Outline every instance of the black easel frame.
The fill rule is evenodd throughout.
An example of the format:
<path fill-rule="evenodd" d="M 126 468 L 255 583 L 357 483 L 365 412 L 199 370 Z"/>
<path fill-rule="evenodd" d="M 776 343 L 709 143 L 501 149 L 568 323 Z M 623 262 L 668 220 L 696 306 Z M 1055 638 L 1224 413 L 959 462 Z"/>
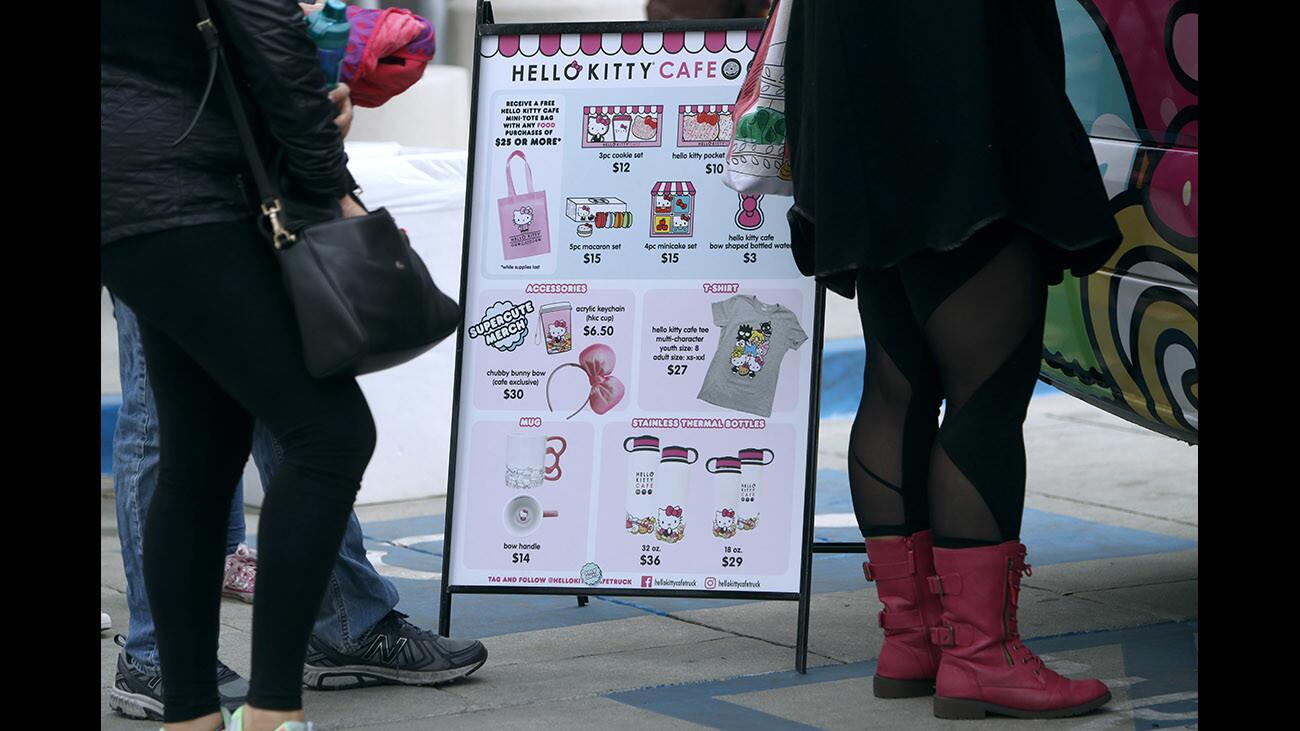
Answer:
<path fill-rule="evenodd" d="M 812 551 L 825 552 L 813 544 L 821 369 L 824 319 L 825 289 L 819 284 L 816 289 L 813 328 L 813 350 L 809 405 L 809 433 L 806 466 L 803 534 L 800 555 L 800 587 L 798 592 L 766 592 L 678 590 L 605 589 L 569 587 L 457 586 L 449 584 L 455 492 L 465 327 L 457 332 L 456 361 L 443 546 L 442 584 L 440 594 L 439 635 L 450 636 L 453 594 L 507 594 L 576 596 L 579 606 L 584 606 L 590 596 L 654 597 L 787 601 L 798 601 L 796 652 L 796 670 L 807 673 Z M 480 71 L 480 47 L 484 35 L 510 35 L 639 32 L 755 31 L 764 28 L 764 20 L 706 20 L 621 22 L 496 24 L 489 0 L 478 0 L 476 12 L 470 124 L 459 303 L 466 303 L 471 254 L 470 246 Z"/>

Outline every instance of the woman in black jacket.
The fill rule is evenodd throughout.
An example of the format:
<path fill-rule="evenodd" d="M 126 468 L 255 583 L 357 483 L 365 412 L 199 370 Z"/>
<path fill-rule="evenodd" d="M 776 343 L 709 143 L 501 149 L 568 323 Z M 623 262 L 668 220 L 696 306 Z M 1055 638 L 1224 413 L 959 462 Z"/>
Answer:
<path fill-rule="evenodd" d="M 207 80 L 208 64 L 192 3 L 118 0 L 101 8 L 101 265 L 104 284 L 136 312 L 158 413 L 161 447 L 159 482 L 144 530 L 144 574 L 157 629 L 167 729 L 203 731 L 221 727 L 215 672 L 226 516 L 249 449 L 254 418 L 267 424 L 284 450 L 284 463 L 268 490 L 259 525 L 259 582 L 253 622 L 252 671 L 242 730 L 291 729 L 302 719 L 301 676 L 306 642 L 363 473 L 374 449 L 375 429 L 368 406 L 354 379 L 316 380 L 307 373 L 295 320 L 271 250 L 257 230 L 244 190 L 251 187 L 228 105 L 218 83 L 190 135 L 174 146 L 195 115 Z M 293 0 L 207 0 L 236 77 L 248 83 L 247 105 L 259 119 L 261 139 L 282 151 L 295 198 L 357 215 L 342 144 L 313 45 L 303 30 L 302 10 Z"/>

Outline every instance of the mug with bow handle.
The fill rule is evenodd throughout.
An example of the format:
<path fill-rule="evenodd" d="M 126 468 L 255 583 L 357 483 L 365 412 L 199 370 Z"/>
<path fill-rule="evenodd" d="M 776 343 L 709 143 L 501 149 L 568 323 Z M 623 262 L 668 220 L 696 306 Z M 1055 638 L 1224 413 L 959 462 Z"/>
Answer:
<path fill-rule="evenodd" d="M 563 437 L 516 433 L 507 436 L 505 484 L 510 488 L 521 489 L 534 489 L 541 486 L 544 481 L 555 481 L 561 478 L 560 456 L 567 450 L 567 440 Z M 556 442 L 558 446 L 552 446 L 550 442 Z"/>
<path fill-rule="evenodd" d="M 508 531 L 515 536 L 525 536 L 531 534 L 539 528 L 543 518 L 550 518 L 559 517 L 559 510 L 544 510 L 538 500 L 528 495 L 520 495 L 510 500 L 506 505 L 504 515 L 504 521 Z"/>

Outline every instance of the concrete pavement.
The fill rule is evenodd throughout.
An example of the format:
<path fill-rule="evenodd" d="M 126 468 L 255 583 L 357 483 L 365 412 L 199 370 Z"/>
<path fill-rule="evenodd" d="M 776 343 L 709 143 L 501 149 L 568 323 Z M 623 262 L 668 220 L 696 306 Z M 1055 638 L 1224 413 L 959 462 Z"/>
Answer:
<path fill-rule="evenodd" d="M 974 728 L 932 718 L 928 699 L 881 701 L 872 697 L 869 684 L 882 639 L 874 618 L 881 605 L 861 576 L 861 555 L 818 555 L 814 559 L 810 673 L 794 673 L 795 603 L 598 598 L 582 609 L 569 597 L 457 596 L 452 635 L 484 637 L 491 657 L 475 676 L 439 689 L 390 687 L 305 695 L 306 708 L 319 729 L 359 729 L 692 728 L 749 729 Z M 1028 644 L 1066 675 L 1102 677 L 1115 695 L 1104 710 L 1083 717 L 1050 721 L 987 720 L 980 728 L 1144 729 L 1198 726 L 1197 449 L 1147 431 L 1063 395 L 1035 396 L 1026 425 L 1029 473 L 1024 538 L 1035 571 L 1024 582 L 1020 625 Z M 422 626 L 436 627 L 442 544 L 442 499 L 362 507 L 360 514 L 373 562 L 394 580 L 402 594 L 401 610 Z M 158 725 L 121 719 L 106 706 L 117 650 L 110 637 L 125 628 L 127 615 L 110 480 L 101 482 L 101 597 L 115 630 L 101 634 L 101 697 L 104 729 L 154 729 Z M 854 535 L 844 467 L 848 421 L 840 419 L 821 423 L 817 540 L 851 540 Z M 228 599 L 222 607 L 221 658 L 242 674 L 248 671 L 251 607 Z M 249 533 L 256 533 L 256 513 L 249 512 Z"/>

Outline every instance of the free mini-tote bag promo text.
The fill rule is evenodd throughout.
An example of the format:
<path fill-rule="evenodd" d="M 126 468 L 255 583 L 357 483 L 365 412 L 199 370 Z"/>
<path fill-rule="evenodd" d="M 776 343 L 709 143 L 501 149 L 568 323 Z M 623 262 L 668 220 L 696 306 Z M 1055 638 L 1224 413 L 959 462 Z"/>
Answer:
<path fill-rule="evenodd" d="M 516 149 L 506 160 L 507 195 L 498 201 L 503 252 L 505 260 L 510 260 L 547 254 L 551 251 L 545 192 L 534 190 L 531 169 L 523 152 Z M 517 157 L 523 161 L 527 191 L 521 194 L 517 193 L 511 173 L 511 162 Z"/>

